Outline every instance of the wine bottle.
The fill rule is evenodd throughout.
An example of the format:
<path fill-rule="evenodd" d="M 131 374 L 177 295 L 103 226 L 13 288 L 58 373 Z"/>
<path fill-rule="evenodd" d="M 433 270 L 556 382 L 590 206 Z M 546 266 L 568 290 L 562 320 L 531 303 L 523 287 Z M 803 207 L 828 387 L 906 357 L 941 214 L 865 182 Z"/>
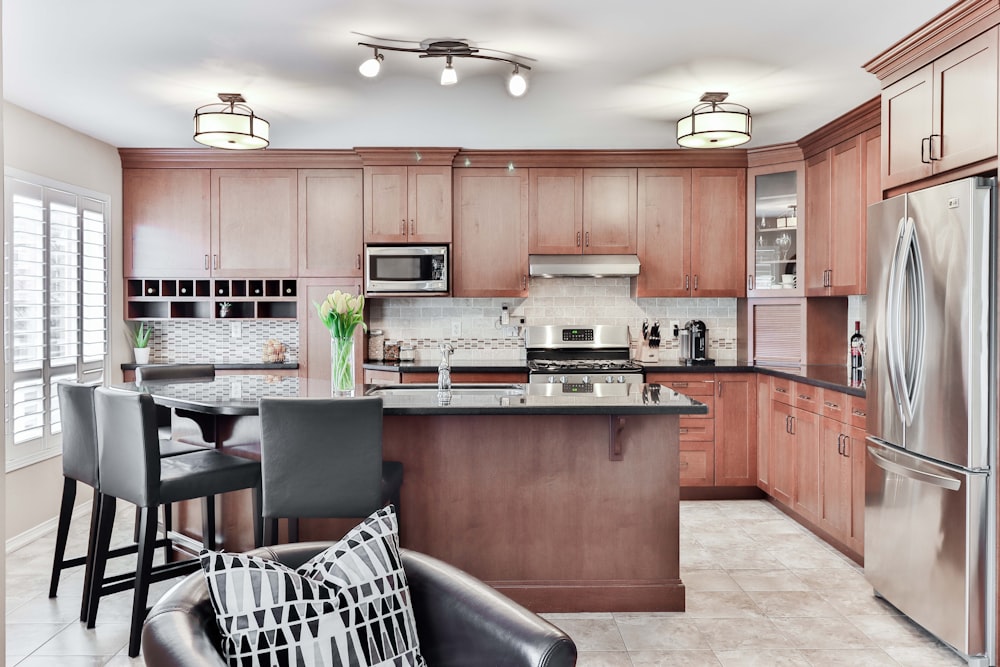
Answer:
<path fill-rule="evenodd" d="M 860 321 L 855 321 L 855 329 L 853 334 L 850 338 L 850 381 L 853 386 L 860 386 L 864 384 L 864 368 L 865 340 L 860 330 Z"/>

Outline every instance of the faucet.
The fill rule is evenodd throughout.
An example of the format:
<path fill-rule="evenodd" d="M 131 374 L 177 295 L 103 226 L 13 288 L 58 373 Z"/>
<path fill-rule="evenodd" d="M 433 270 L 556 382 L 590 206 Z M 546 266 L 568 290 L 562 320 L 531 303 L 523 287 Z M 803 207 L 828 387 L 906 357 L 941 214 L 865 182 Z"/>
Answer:
<path fill-rule="evenodd" d="M 450 357 L 454 351 L 453 345 L 447 343 L 440 344 L 441 359 L 438 369 L 438 392 L 450 392 L 451 387 Z"/>

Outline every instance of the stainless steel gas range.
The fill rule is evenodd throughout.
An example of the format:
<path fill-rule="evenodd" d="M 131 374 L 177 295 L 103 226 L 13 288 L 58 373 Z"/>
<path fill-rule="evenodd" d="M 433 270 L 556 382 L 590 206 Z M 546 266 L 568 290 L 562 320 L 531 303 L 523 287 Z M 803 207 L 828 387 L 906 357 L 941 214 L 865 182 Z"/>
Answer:
<path fill-rule="evenodd" d="M 642 367 L 630 358 L 629 335 L 627 326 L 592 325 L 588 326 L 547 325 L 527 327 L 525 331 L 526 358 L 529 371 L 529 384 L 561 385 L 564 392 L 583 392 L 606 393 L 611 386 L 643 383 L 644 379 Z"/>

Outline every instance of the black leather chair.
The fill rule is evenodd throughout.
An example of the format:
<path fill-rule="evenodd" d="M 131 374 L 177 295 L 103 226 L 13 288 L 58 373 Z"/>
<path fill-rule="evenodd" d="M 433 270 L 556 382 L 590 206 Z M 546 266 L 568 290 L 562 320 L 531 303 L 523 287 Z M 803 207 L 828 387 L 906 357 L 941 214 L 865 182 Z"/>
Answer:
<path fill-rule="evenodd" d="M 60 414 L 62 442 L 62 463 L 64 479 L 50 581 L 49 598 L 57 597 L 61 572 L 66 569 L 85 565 L 93 551 L 99 504 L 99 478 L 97 432 L 94 402 L 95 385 L 62 380 L 57 386 Z M 66 559 L 65 554 L 77 489 L 77 481 L 93 488 L 93 498 L 87 555 Z M 183 443 L 160 441 L 160 456 L 172 456 L 204 450 L 200 447 Z M 83 601 L 81 607 L 81 620 L 86 622 L 90 568 L 85 576 Z M 136 544 L 109 551 L 109 557 L 133 554 L 138 550 Z M 165 511 L 165 530 L 170 531 L 170 513 Z M 169 549 L 170 540 L 162 540 L 159 544 Z"/>
<path fill-rule="evenodd" d="M 277 540 L 278 518 L 289 519 L 289 542 L 298 542 L 297 519 L 309 517 L 332 518 L 364 518 L 390 501 L 400 517 L 400 490 L 403 480 L 402 462 L 382 460 L 382 399 L 377 397 L 356 398 L 262 398 L 259 407 L 261 430 L 261 458 L 263 489 L 264 544 L 274 544 Z"/>
<path fill-rule="evenodd" d="M 261 544 L 260 500 L 260 464 L 256 461 L 229 455 L 207 448 L 181 456 L 160 458 L 155 416 L 155 405 L 150 395 L 98 387 L 95 392 L 100 490 L 100 504 L 88 604 L 87 627 L 94 628 L 101 596 L 134 587 L 129 653 L 134 658 L 139 652 L 142 623 L 147 611 L 146 603 L 150 584 L 199 569 L 198 559 L 171 562 L 153 567 L 157 508 L 161 505 L 186 500 L 213 498 L 217 494 L 244 489 L 254 489 L 255 544 Z M 136 504 L 139 518 L 140 532 L 136 573 L 119 578 L 104 579 L 109 552 L 109 544 L 118 499 Z M 214 502 L 205 502 L 203 508 L 203 539 L 205 548 L 215 548 Z"/>
<path fill-rule="evenodd" d="M 214 379 L 215 375 L 215 367 L 211 364 L 158 364 L 156 365 L 140 365 L 135 368 L 135 380 L 137 384 L 147 381 L 161 381 L 199 379 L 199 380 Z M 157 406 L 157 422 L 161 439 L 169 439 L 171 435 L 171 409 L 164 406 Z"/>
<path fill-rule="evenodd" d="M 402 549 L 401 556 L 410 591 L 421 651 L 428 665 L 435 667 L 570 667 L 576 664 L 577 650 L 573 640 L 557 627 L 464 572 L 430 556 Z M 143 631 L 143 658 L 148 667 L 221 667 L 226 664 L 221 654 L 222 641 L 203 573 L 195 573 L 186 578 L 162 597 L 149 612 Z M 250 552 L 296 568 L 331 544 L 314 542 L 267 547 Z"/>

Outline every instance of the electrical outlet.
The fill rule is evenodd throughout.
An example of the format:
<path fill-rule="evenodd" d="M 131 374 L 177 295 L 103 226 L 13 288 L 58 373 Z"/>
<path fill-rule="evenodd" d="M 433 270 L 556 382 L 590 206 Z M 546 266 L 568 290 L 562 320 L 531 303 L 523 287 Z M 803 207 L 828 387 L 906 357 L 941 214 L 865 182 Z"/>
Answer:
<path fill-rule="evenodd" d="M 230 322 L 230 334 L 231 338 L 236 339 L 242 339 L 242 324 L 239 322 Z"/>
<path fill-rule="evenodd" d="M 505 326 L 509 324 L 509 309 L 508 304 L 504 303 L 501 307 L 500 325 Z"/>
<path fill-rule="evenodd" d="M 462 328 L 461 321 L 456 320 L 451 323 L 451 336 L 461 336 L 462 332 Z"/>

